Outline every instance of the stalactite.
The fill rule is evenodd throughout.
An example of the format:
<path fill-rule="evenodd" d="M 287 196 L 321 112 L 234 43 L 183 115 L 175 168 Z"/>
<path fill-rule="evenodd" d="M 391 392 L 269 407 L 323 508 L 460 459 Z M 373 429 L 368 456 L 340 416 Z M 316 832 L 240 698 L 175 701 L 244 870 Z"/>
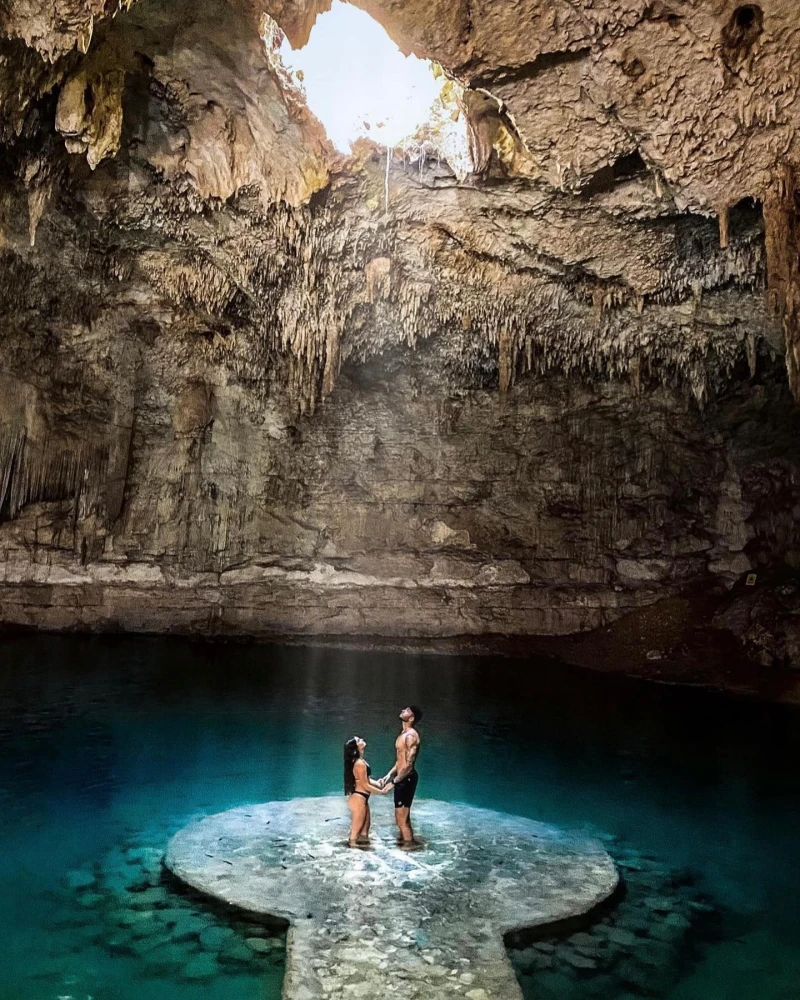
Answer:
<path fill-rule="evenodd" d="M 630 369 L 632 384 L 637 395 L 641 394 L 642 382 L 642 366 L 640 357 L 636 357 L 631 360 Z"/>
<path fill-rule="evenodd" d="M 367 293 L 367 300 L 370 304 L 374 304 L 378 301 L 388 299 L 391 291 L 391 259 L 387 257 L 377 257 L 368 261 L 365 269 Z"/>
<path fill-rule="evenodd" d="M 17 517 L 23 508 L 35 502 L 62 500 L 81 501 L 83 517 L 93 512 L 102 504 L 102 492 L 108 470 L 110 453 L 109 446 L 102 442 L 69 442 L 59 438 L 49 438 L 43 441 L 31 439 L 24 427 L 9 427 L 0 434 L 0 519 Z"/>
<path fill-rule="evenodd" d="M 76 47 L 79 53 L 84 55 L 88 52 L 92 39 L 94 27 L 94 15 L 90 11 L 88 21 L 78 31 L 76 42 Z"/>
<path fill-rule="evenodd" d="M 499 354 L 499 387 L 501 396 L 505 395 L 512 384 L 514 372 L 514 336 L 507 326 L 503 326 L 500 331 L 498 340 Z"/>
<path fill-rule="evenodd" d="M 125 77 L 125 72 L 115 67 L 89 75 L 83 67 L 66 80 L 60 91 L 56 116 L 56 128 L 64 136 L 67 149 L 74 153 L 86 153 L 89 166 L 94 170 L 103 159 L 116 155 L 120 146 L 122 127 L 122 101 Z"/>
<path fill-rule="evenodd" d="M 751 378 L 755 376 L 757 368 L 757 354 L 756 339 L 754 333 L 748 333 L 746 340 L 746 352 L 749 370 Z"/>
<path fill-rule="evenodd" d="M 800 219 L 798 215 L 796 173 L 792 166 L 786 165 L 765 198 L 764 209 L 768 291 L 770 307 L 775 316 L 782 322 L 786 348 L 786 363 L 790 388 L 796 399 L 800 400 Z"/>
<path fill-rule="evenodd" d="M 52 195 L 52 182 L 44 181 L 32 187 L 28 192 L 29 236 L 30 247 L 34 247 L 39 224 Z"/>
<path fill-rule="evenodd" d="M 213 316 L 223 315 L 236 303 L 236 335 L 199 341 L 201 348 L 252 381 L 254 372 L 263 372 L 265 388 L 271 371 L 287 359 L 291 391 L 304 411 L 312 410 L 333 390 L 343 360 L 363 361 L 394 343 L 414 348 L 438 336 L 463 342 L 463 371 L 484 372 L 493 354 L 503 392 L 511 387 L 520 353 L 530 373 L 573 372 L 585 377 L 630 378 L 641 385 L 646 370 L 648 380 L 666 385 L 691 384 L 701 403 L 728 370 L 748 354 L 747 328 L 714 322 L 714 296 L 727 285 L 758 287 L 765 255 L 757 238 L 743 238 L 704 261 L 702 273 L 681 257 L 666 265 L 663 288 L 645 295 L 619 282 L 579 279 L 568 286 L 558 278 L 516 269 L 501 262 L 448 249 L 449 263 L 443 268 L 435 242 L 408 242 L 396 222 L 372 226 L 342 224 L 341 207 L 335 200 L 298 208 L 276 204 L 261 225 L 238 230 L 237 239 L 168 253 L 151 250 L 138 255 L 138 262 L 156 288 L 182 310 L 197 306 Z M 683 303 L 689 295 L 695 300 L 694 319 L 687 319 Z M 702 388 L 697 378 L 698 367 L 708 369 Z"/>
<path fill-rule="evenodd" d="M 729 238 L 730 234 L 729 229 L 730 215 L 729 206 L 725 205 L 719 209 L 718 217 L 719 223 L 719 245 L 721 249 L 727 249 L 729 244 Z"/>

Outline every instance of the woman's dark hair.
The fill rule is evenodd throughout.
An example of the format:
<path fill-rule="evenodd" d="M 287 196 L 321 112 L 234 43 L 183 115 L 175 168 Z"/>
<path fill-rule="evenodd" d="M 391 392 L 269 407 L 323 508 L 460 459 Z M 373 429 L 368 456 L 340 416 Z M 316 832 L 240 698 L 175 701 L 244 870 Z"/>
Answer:
<path fill-rule="evenodd" d="M 354 764 L 359 757 L 358 743 L 355 736 L 344 743 L 344 794 L 348 796 L 352 795 L 355 790 Z"/>
<path fill-rule="evenodd" d="M 408 707 L 414 715 L 414 724 L 415 726 L 421 721 L 423 714 L 421 709 L 417 706 L 413 705 L 409 705 Z"/>

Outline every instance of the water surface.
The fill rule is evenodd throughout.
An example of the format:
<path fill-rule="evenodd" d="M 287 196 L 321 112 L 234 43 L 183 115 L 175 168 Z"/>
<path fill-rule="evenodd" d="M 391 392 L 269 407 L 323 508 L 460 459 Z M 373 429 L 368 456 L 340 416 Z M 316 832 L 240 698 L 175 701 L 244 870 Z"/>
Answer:
<path fill-rule="evenodd" d="M 704 693 L 656 687 L 536 661 L 469 659 L 153 639 L 35 636 L 0 640 L 0 928 L 5 948 L 0 970 L 0 1000 L 190 1000 L 278 1000 L 282 981 L 278 964 L 228 965 L 210 981 L 187 981 L 168 962 L 159 976 L 142 956 L 109 949 L 109 903 L 66 883 L 142 845 L 153 850 L 192 816 L 251 802 L 336 792 L 341 780 L 341 743 L 352 734 L 365 736 L 374 771 L 389 768 L 399 707 L 412 700 L 425 708 L 420 794 L 478 805 L 619 837 L 627 849 L 649 854 L 676 868 L 692 868 L 721 914 L 715 939 L 705 943 L 667 1000 L 796 1000 L 800 978 L 800 868 L 795 861 L 800 810 L 800 714 L 794 709 L 732 701 Z M 389 823 L 390 805 L 385 799 L 376 804 L 376 823 Z M 580 985 L 586 996 L 602 996 L 587 976 Z"/>

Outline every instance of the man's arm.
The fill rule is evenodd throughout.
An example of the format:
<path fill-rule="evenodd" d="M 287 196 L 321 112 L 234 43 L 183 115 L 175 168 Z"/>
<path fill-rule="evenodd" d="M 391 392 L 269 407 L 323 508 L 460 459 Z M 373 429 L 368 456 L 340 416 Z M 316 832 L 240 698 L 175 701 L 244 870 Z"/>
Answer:
<path fill-rule="evenodd" d="M 384 785 L 390 782 L 397 772 L 397 765 L 396 763 L 392 768 L 383 778 L 379 779 L 379 784 L 383 786 Z"/>
<path fill-rule="evenodd" d="M 399 769 L 395 768 L 395 772 L 394 783 L 398 783 L 414 770 L 415 762 L 418 752 L 420 744 L 419 734 L 415 733 L 407 733 L 404 738 L 405 748 L 405 763 L 403 767 Z"/>

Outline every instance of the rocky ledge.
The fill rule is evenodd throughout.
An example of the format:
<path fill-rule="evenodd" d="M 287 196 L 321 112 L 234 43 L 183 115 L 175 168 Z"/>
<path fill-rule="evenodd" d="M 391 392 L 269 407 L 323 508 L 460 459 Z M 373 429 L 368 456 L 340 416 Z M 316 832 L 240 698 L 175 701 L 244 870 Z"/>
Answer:
<path fill-rule="evenodd" d="M 408 852 L 395 846 L 393 834 L 378 802 L 377 833 L 369 850 L 349 850 L 345 845 L 348 814 L 343 798 L 325 796 L 237 808 L 190 824 L 169 841 L 165 864 L 183 883 L 243 912 L 289 923 L 285 1000 L 402 995 L 409 999 L 466 997 L 470 1000 L 509 1000 L 522 996 L 504 945 L 505 936 L 534 927 L 538 931 L 586 919 L 616 891 L 619 876 L 613 862 L 600 844 L 530 820 L 467 806 L 429 800 L 417 808 L 417 821 L 425 843 L 420 851 Z"/>

